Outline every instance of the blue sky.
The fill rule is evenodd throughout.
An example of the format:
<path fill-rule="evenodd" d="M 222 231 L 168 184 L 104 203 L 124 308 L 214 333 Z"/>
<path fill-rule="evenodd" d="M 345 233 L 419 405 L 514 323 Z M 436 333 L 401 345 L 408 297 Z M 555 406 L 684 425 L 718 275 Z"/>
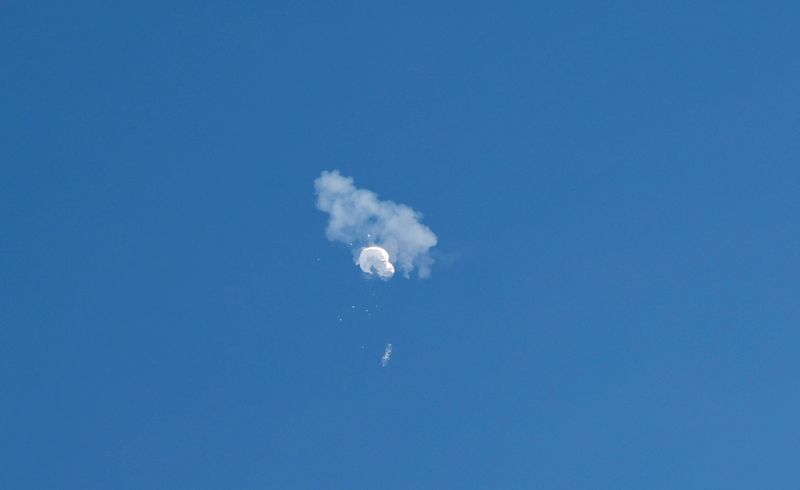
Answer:
<path fill-rule="evenodd" d="M 113 2 L 9 2 L 0 6 L 0 362 L 0 488 L 470 489 L 798 488 L 800 439 L 800 280 L 800 62 L 799 7 L 794 2 L 685 2 L 588 5 L 582 2 L 470 3 L 146 2 L 123 6 Z M 331 168 L 353 177 L 357 185 L 418 210 L 438 237 L 430 279 L 365 280 L 345 245 L 325 239 L 326 215 L 315 208 L 313 179 Z M 381 369 L 380 358 L 388 341 L 394 347 L 391 363 Z"/>

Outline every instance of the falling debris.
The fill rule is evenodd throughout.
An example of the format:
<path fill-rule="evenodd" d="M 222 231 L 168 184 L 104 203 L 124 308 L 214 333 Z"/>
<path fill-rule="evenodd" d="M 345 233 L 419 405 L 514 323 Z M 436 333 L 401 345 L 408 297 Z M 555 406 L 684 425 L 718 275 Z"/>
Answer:
<path fill-rule="evenodd" d="M 358 263 L 363 272 L 369 274 L 373 274 L 373 269 L 382 279 L 389 279 L 394 275 L 395 269 L 393 265 L 390 261 L 389 253 L 383 248 L 376 246 L 362 248 L 358 259 Z"/>
<path fill-rule="evenodd" d="M 391 358 L 393 348 L 391 343 L 387 343 L 385 349 L 383 356 L 381 358 L 381 366 L 386 368 Z"/>

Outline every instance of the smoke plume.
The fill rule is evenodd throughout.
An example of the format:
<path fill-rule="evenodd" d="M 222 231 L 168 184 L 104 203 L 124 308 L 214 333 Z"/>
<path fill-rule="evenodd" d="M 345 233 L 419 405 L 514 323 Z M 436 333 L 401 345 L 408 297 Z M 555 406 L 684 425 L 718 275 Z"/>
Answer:
<path fill-rule="evenodd" d="M 421 223 L 422 215 L 406 205 L 380 200 L 375 192 L 355 187 L 353 178 L 343 176 L 337 171 L 323 171 L 315 181 L 318 209 L 330 214 L 326 233 L 328 240 L 346 243 L 353 248 L 354 260 L 368 274 L 373 270 L 380 276 L 387 279 L 393 275 L 395 266 L 401 270 L 407 278 L 415 268 L 419 277 L 428 277 L 433 261 L 428 252 L 437 242 L 437 237 L 429 228 Z M 388 254 L 385 258 L 380 252 Z"/>

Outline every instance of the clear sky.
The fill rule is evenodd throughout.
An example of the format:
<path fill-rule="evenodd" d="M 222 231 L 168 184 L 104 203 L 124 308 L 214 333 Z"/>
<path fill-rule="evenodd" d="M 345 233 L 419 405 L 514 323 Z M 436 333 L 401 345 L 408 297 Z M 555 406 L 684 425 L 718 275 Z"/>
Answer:
<path fill-rule="evenodd" d="M 448 2 L 11 2 L 0 6 L 0 489 L 800 489 L 800 43 L 798 2 Z M 346 245 L 325 239 L 326 215 L 315 208 L 313 179 L 333 168 L 384 198 L 413 206 L 439 238 L 429 279 L 366 280 Z M 380 367 L 385 344 L 394 346 L 390 363 Z"/>

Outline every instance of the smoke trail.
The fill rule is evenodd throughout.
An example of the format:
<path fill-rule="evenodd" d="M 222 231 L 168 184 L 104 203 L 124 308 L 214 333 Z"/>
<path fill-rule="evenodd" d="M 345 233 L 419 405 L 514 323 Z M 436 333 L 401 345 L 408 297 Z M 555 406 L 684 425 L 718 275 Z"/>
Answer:
<path fill-rule="evenodd" d="M 381 269 L 372 265 L 367 270 L 374 268 L 381 277 L 387 278 L 391 277 L 388 266 L 397 266 L 407 278 L 413 270 L 417 268 L 417 275 L 421 278 L 429 276 L 433 261 L 428 252 L 437 242 L 437 237 L 429 228 L 421 223 L 421 214 L 407 206 L 390 201 L 381 201 L 373 191 L 356 188 L 352 178 L 342 176 L 338 171 L 323 171 L 314 183 L 317 196 L 317 208 L 329 214 L 329 220 L 326 233 L 329 240 L 343 242 L 353 247 L 354 261 L 364 269 L 359 259 L 363 251 L 378 246 L 390 255 L 381 274 Z"/>

